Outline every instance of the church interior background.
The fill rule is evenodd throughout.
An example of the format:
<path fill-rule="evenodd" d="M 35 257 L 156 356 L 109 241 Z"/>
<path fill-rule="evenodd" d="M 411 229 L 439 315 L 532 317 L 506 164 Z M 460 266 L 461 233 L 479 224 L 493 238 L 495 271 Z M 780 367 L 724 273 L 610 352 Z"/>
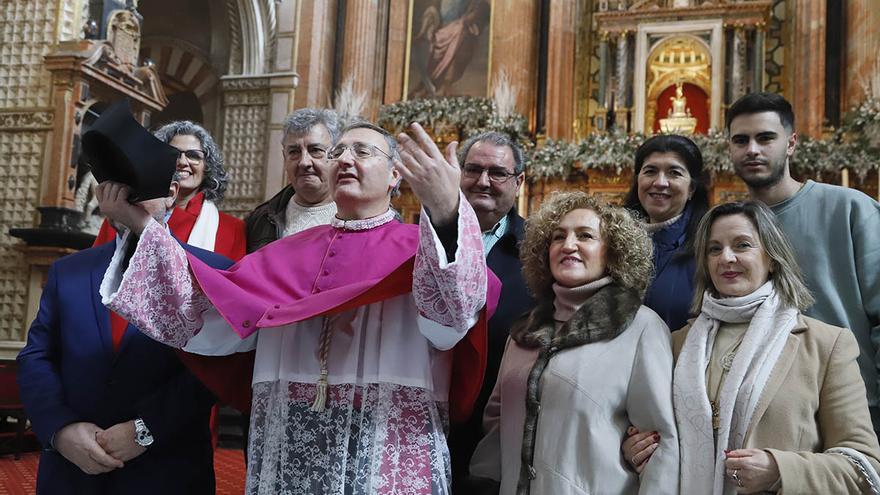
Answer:
<path fill-rule="evenodd" d="M 781 93 L 794 104 L 801 141 L 792 167 L 796 176 L 855 187 L 877 198 L 880 146 L 880 10 L 874 0 L 325 0 L 2 0 L 0 12 L 0 359 L 15 359 L 36 310 L 49 264 L 59 257 L 90 245 L 101 219 L 93 197 L 94 179 L 79 159 L 79 137 L 109 103 L 128 96 L 137 117 L 150 128 L 181 118 L 200 122 L 220 140 L 231 184 L 220 209 L 240 217 L 284 186 L 280 144 L 284 117 L 295 108 L 329 105 L 350 116 L 361 115 L 397 132 L 414 119 L 424 123 L 440 143 L 461 139 L 482 129 L 500 129 L 514 134 L 528 149 L 527 179 L 519 198 L 519 211 L 527 216 L 551 190 L 582 189 L 618 202 L 630 184 L 633 152 L 646 134 L 665 131 L 693 134 L 711 171 L 713 203 L 745 196 L 745 188 L 731 172 L 723 129 L 726 108 L 741 94 L 758 89 Z M 407 222 L 417 218 L 418 204 L 406 191 L 395 203 Z M 446 47 L 431 46 L 441 35 L 453 41 Z M 442 60 L 427 57 L 429 50 L 443 48 Z"/>

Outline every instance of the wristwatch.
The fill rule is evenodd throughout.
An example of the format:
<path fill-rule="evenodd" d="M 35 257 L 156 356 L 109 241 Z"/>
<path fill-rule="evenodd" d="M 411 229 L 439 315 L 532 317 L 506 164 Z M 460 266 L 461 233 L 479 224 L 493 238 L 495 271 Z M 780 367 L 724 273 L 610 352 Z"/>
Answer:
<path fill-rule="evenodd" d="M 135 442 L 139 445 L 143 447 L 147 447 L 154 443 L 154 439 L 150 431 L 147 427 L 144 422 L 140 417 L 134 420 L 136 431 L 135 438 Z"/>

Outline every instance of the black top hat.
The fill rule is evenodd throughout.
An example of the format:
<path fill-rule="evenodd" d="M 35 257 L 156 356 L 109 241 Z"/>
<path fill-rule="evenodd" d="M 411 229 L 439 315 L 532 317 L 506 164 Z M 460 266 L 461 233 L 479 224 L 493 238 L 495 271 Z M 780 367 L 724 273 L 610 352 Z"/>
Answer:
<path fill-rule="evenodd" d="M 82 137 L 82 148 L 84 157 L 91 167 L 94 176 L 99 183 L 110 180 L 131 186 L 129 201 L 135 202 L 167 196 L 172 178 L 175 172 L 178 153 L 177 149 L 157 138 L 135 120 L 131 113 L 127 99 L 123 99 L 106 109 Z"/>

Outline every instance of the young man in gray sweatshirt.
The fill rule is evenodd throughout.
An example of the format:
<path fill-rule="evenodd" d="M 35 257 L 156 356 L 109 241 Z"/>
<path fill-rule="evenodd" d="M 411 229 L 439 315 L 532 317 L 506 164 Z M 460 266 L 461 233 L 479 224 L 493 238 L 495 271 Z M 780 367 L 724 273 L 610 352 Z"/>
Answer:
<path fill-rule="evenodd" d="M 799 182 L 790 175 L 789 158 L 793 155 L 797 143 L 792 106 L 781 96 L 769 93 L 753 93 L 742 97 L 729 108 L 727 119 L 730 156 L 737 174 L 747 185 L 752 198 L 763 202 L 771 207 L 794 248 L 806 281 L 817 302 L 805 314 L 830 324 L 851 329 L 857 338 L 860 348 L 859 365 L 865 384 L 875 432 L 880 431 L 880 372 L 880 260 L 880 204 L 860 191 L 811 181 Z"/>

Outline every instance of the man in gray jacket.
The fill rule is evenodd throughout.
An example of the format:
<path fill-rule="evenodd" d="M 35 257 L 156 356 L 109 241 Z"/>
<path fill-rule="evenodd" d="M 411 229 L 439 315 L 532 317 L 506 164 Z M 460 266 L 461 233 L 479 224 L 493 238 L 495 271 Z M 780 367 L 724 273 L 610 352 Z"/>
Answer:
<path fill-rule="evenodd" d="M 291 113 L 285 121 L 282 150 L 285 168 L 289 184 L 273 197 L 259 206 L 246 217 L 247 241 L 247 252 L 252 252 L 273 241 L 317 225 L 328 224 L 336 212 L 336 206 L 330 194 L 329 173 L 329 163 L 325 154 L 338 136 L 340 128 L 339 119 L 334 110 L 305 108 Z"/>

